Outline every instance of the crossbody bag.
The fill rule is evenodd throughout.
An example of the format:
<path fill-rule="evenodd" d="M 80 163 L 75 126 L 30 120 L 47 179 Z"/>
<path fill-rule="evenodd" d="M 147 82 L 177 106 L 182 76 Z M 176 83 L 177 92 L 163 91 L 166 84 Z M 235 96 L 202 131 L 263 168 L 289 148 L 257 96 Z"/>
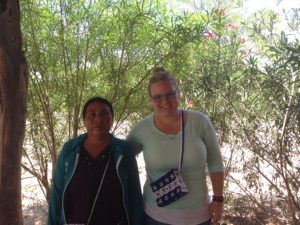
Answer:
<path fill-rule="evenodd" d="M 181 169 L 182 169 L 184 150 L 184 114 L 182 109 L 181 112 L 181 129 L 182 133 L 181 138 L 181 147 L 179 164 L 178 169 L 171 169 L 165 174 L 158 179 L 154 181 L 149 180 L 152 182 L 150 183 L 152 190 L 155 195 L 157 204 L 160 207 L 164 207 L 176 201 L 188 193 L 188 190 L 186 186 L 180 173 Z"/>

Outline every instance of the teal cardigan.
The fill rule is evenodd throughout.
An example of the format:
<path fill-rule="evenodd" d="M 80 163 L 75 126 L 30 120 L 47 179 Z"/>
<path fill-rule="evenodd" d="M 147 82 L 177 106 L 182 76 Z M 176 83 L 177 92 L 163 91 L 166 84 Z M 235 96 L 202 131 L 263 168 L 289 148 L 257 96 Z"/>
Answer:
<path fill-rule="evenodd" d="M 116 138 L 115 139 L 114 158 L 118 175 L 123 189 L 123 201 L 129 223 L 129 225 L 139 225 L 143 224 L 143 202 L 137 164 L 136 160 L 129 145 L 126 141 Z M 53 180 L 49 204 L 48 225 L 58 225 L 66 223 L 64 209 L 64 193 L 75 171 L 79 159 L 81 146 L 82 146 L 87 136 L 87 132 L 65 143 L 59 155 Z"/>

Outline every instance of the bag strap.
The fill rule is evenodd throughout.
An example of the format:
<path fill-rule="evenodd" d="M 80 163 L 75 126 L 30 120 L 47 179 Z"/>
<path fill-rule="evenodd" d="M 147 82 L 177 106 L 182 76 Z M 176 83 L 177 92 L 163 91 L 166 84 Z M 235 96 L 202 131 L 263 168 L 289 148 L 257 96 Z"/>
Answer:
<path fill-rule="evenodd" d="M 102 187 L 103 182 L 107 171 L 108 169 L 108 167 L 113 156 L 113 153 L 115 145 L 115 139 L 112 135 L 112 144 L 111 148 L 112 154 L 108 160 L 106 164 L 106 166 L 103 174 L 97 191 L 96 196 L 93 203 L 92 207 L 87 223 L 87 225 L 89 225 L 94 209 L 95 205 L 97 200 Z"/>
<path fill-rule="evenodd" d="M 181 109 L 181 130 L 182 132 L 181 139 L 180 143 L 181 141 L 181 149 L 180 156 L 179 167 L 179 171 L 181 170 L 183 162 L 184 150 L 184 111 L 185 110 Z"/>

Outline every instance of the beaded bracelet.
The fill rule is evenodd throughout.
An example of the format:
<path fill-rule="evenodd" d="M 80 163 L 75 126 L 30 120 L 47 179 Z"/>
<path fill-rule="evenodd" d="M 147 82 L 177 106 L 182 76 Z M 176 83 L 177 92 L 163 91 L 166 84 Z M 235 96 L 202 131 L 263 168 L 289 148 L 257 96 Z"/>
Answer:
<path fill-rule="evenodd" d="M 223 203 L 224 201 L 224 197 L 222 196 L 215 196 L 213 195 L 212 199 L 213 201 Z"/>

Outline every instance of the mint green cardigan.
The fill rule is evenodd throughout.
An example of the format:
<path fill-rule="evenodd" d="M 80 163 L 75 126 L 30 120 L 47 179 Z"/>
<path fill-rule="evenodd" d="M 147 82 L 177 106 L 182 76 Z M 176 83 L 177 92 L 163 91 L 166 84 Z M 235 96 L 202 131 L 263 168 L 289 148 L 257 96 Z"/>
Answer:
<path fill-rule="evenodd" d="M 206 115 L 198 111 L 186 110 L 187 116 L 187 120 L 185 126 L 184 154 L 183 163 L 181 174 L 189 190 L 189 193 L 175 202 L 164 208 L 177 209 L 199 208 L 206 205 L 208 201 L 208 190 L 206 178 L 207 173 L 221 172 L 224 171 L 222 158 L 217 139 L 216 132 L 212 124 Z M 171 169 L 178 168 L 179 164 L 181 144 L 181 132 L 174 135 L 167 134 L 157 129 L 153 121 L 153 113 L 136 124 L 129 134 L 127 140 L 131 143 L 136 154 L 142 151 L 144 157 L 147 174 L 147 179 L 145 183 L 143 193 L 145 202 L 156 205 L 156 200 L 149 183 L 150 183 L 149 176 L 152 180 L 156 180 L 162 176 Z"/>

